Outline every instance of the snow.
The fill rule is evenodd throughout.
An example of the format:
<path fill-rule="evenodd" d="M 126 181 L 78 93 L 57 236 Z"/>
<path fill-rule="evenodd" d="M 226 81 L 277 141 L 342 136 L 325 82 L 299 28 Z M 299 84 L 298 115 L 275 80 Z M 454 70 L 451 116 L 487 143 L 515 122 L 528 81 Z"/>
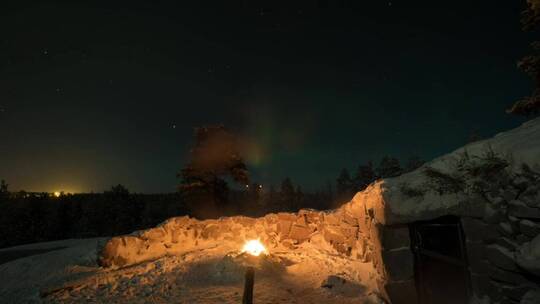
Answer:
<path fill-rule="evenodd" d="M 515 172 L 521 172 L 523 163 L 527 165 L 536 172 L 540 172 L 540 118 L 536 118 L 523 124 L 519 127 L 509 131 L 501 133 L 492 138 L 469 144 L 450 153 L 437 158 L 425 164 L 417 170 L 394 178 L 390 178 L 375 182 L 364 191 L 357 194 L 353 200 L 374 209 L 377 221 L 383 224 L 395 224 L 435 218 L 447 214 L 455 214 L 466 203 L 471 200 L 471 195 L 462 191 L 454 193 L 437 193 L 430 185 L 430 180 L 424 172 L 426 168 L 433 168 L 439 172 L 453 176 L 456 172 L 456 166 L 465 153 L 472 159 L 478 160 L 490 151 L 510 162 L 508 170 Z M 421 191 L 423 195 L 409 196 L 402 192 L 403 187 Z"/>
<path fill-rule="evenodd" d="M 14 303 L 40 303 L 40 298 L 39 294 L 41 290 L 60 283 L 64 280 L 68 279 L 74 279 L 83 275 L 95 265 L 96 257 L 96 247 L 98 242 L 103 239 L 74 240 L 58 241 L 46 243 L 40 243 L 9 248 L 1 250 L 4 252 L 11 250 L 24 250 L 47 249 L 66 247 L 65 248 L 23 258 L 19 259 L 0 265 L 0 272 L 1 276 L 0 285 L 0 299 L 9 299 Z"/>
<path fill-rule="evenodd" d="M 239 303 L 243 292 L 245 262 L 239 248 L 220 246 L 169 256 L 119 269 L 103 269 L 96 265 L 96 246 L 100 239 L 81 240 L 38 244 L 39 248 L 64 246 L 68 248 L 16 260 L 0 266 L 2 277 L 0 285 L 0 299 L 10 298 L 13 303 L 84 303 Z M 316 239 L 312 242 L 303 243 L 295 250 L 274 250 L 268 256 L 257 257 L 254 297 L 257 303 L 383 303 L 366 287 L 375 284 L 370 276 L 371 263 L 363 263 L 339 255 L 318 245 Z M 40 293 L 48 295 L 40 300 Z"/>

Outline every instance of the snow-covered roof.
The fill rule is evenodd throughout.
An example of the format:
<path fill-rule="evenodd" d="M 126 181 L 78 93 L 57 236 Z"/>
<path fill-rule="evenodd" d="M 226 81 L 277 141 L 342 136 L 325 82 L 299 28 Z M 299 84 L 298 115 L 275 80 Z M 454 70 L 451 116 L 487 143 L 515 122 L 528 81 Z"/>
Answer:
<path fill-rule="evenodd" d="M 466 191 L 458 191 L 450 193 L 441 193 L 429 186 L 430 178 L 426 173 L 427 167 L 452 177 L 457 172 L 456 168 L 466 155 L 471 160 L 481 160 L 488 154 L 494 155 L 508 161 L 507 171 L 520 172 L 525 164 L 535 172 L 540 172 L 540 118 L 536 118 L 523 124 L 519 127 L 496 135 L 492 138 L 469 144 L 450 153 L 434 159 L 415 171 L 393 178 L 384 179 L 374 183 L 354 197 L 352 204 L 359 204 L 374 214 L 375 219 L 382 224 L 393 224 L 408 223 L 419 220 L 426 220 L 450 214 L 458 215 L 473 212 L 475 202 L 478 198 Z"/>

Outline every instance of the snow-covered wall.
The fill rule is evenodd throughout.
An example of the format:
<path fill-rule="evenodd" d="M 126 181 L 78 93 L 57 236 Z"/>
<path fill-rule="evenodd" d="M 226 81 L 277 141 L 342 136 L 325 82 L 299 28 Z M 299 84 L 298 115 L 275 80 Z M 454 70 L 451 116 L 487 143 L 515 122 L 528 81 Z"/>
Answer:
<path fill-rule="evenodd" d="M 434 219 L 447 215 L 460 216 L 466 239 L 466 248 L 473 291 L 477 297 L 488 297 L 495 303 L 519 303 L 526 293 L 533 294 L 539 289 L 540 271 L 540 117 L 517 128 L 497 135 L 493 138 L 473 143 L 427 163 L 416 171 L 394 178 L 378 181 L 356 195 L 353 201 L 359 206 L 365 206 L 375 223 L 386 227 Z M 389 270 L 397 267 L 384 258 L 383 262 Z M 403 254 L 412 251 L 405 247 Z M 402 261 L 411 261 L 407 257 Z"/>
<path fill-rule="evenodd" d="M 524 165 L 533 172 L 540 172 L 540 117 L 525 123 L 516 129 L 501 133 L 492 138 L 472 143 L 460 148 L 453 152 L 432 160 L 419 169 L 395 178 L 386 179 L 371 186 L 378 189 L 368 189 L 367 191 L 380 193 L 381 197 L 378 201 L 364 203 L 377 205 L 375 216 L 380 223 L 387 224 L 409 223 L 419 220 L 426 220 L 449 214 L 458 215 L 482 215 L 484 202 L 482 194 L 474 189 L 480 176 L 474 176 L 474 169 L 483 170 L 490 170 L 489 166 L 496 166 L 499 159 L 505 160 L 508 166 L 502 169 L 512 175 L 523 173 Z M 362 192 L 357 195 L 362 196 Z"/>
<path fill-rule="evenodd" d="M 311 210 L 301 210 L 298 214 L 288 213 L 269 214 L 260 218 L 254 218 L 239 216 L 201 221 L 187 216 L 172 218 L 154 228 L 142 231 L 138 231 L 130 235 L 114 237 L 106 242 L 102 249 L 99 262 L 101 266 L 112 267 L 121 267 L 161 257 L 165 255 L 176 255 L 195 250 L 201 250 L 219 246 L 228 248 L 232 251 L 240 249 L 247 240 L 258 239 L 270 250 L 294 250 L 300 243 L 309 242 L 319 237 L 337 254 L 359 257 L 363 254 L 358 252 L 360 235 L 356 218 L 344 214 L 342 209 L 330 212 L 322 212 Z"/>
<path fill-rule="evenodd" d="M 356 272 L 362 272 L 363 277 L 361 284 L 373 292 L 388 300 L 397 292 L 408 294 L 407 299 L 415 298 L 412 267 L 400 267 L 398 271 L 390 271 L 385 265 L 402 263 L 403 258 L 413 261 L 410 252 L 400 250 L 409 246 L 408 231 L 407 227 L 385 227 L 376 223 L 365 208 L 357 202 L 352 201 L 335 210 L 326 212 L 311 210 L 302 210 L 297 213 L 287 213 L 269 214 L 260 218 L 252 218 L 240 216 L 200 221 L 186 216 L 170 219 L 157 227 L 123 236 L 113 237 L 100 246 L 98 261 L 102 267 L 123 267 L 159 258 L 168 255 L 179 255 L 193 251 L 219 248 L 224 252 L 239 251 L 247 240 L 258 239 L 267 247 L 269 253 L 287 251 L 302 254 L 302 250 L 311 250 L 315 249 L 327 255 L 330 260 L 334 255 L 350 260 L 352 266 L 360 263 L 364 266 Z M 336 269 L 336 274 L 350 270 L 345 269 Z M 392 303 L 412 303 L 407 301 L 392 301 Z M 308 249 L 302 245 L 309 242 Z"/>

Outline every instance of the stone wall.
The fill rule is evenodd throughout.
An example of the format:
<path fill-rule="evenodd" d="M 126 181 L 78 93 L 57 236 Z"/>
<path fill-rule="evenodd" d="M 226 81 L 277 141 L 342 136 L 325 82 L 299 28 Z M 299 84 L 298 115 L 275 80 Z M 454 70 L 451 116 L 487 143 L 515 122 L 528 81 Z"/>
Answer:
<path fill-rule="evenodd" d="M 169 255 L 176 255 L 195 250 L 210 249 L 221 246 L 226 250 L 239 250 L 247 239 L 260 239 L 270 251 L 295 250 L 304 242 L 311 242 L 317 246 L 322 246 L 336 254 L 355 260 L 372 264 L 370 277 L 375 278 L 378 286 L 372 286 L 373 291 L 392 303 L 416 303 L 416 297 L 413 275 L 413 261 L 409 245 L 409 234 L 407 226 L 383 226 L 374 219 L 373 212 L 364 206 L 361 201 L 354 200 L 335 210 L 326 212 L 311 210 L 302 210 L 297 213 L 287 213 L 269 214 L 260 218 L 252 218 L 240 216 L 201 221 L 187 217 L 172 218 L 155 228 L 109 239 L 99 250 L 99 264 L 104 267 L 123 267 Z"/>
<path fill-rule="evenodd" d="M 401 304 L 418 303 L 414 274 L 414 257 L 410 245 L 409 229 L 407 224 L 398 224 L 386 225 L 384 222 L 387 212 L 381 185 L 384 182 L 380 181 L 371 185 L 365 190 L 357 194 L 350 203 L 341 208 L 359 216 L 360 230 L 364 235 L 365 244 L 364 249 L 368 260 L 372 261 L 377 279 L 378 289 L 382 296 L 389 302 L 395 304 Z"/>
<path fill-rule="evenodd" d="M 319 235 L 339 254 L 350 256 L 360 256 L 361 236 L 359 232 L 357 219 L 352 216 L 346 215 L 339 210 L 332 212 L 322 212 L 311 210 L 301 210 L 298 214 L 288 213 L 269 214 L 260 218 L 252 218 L 240 216 L 201 221 L 185 216 L 170 219 L 154 228 L 142 231 L 138 231 L 130 235 L 114 237 L 107 241 L 101 250 L 99 261 L 100 265 L 107 267 L 122 267 L 161 257 L 170 254 L 179 254 L 190 251 L 212 248 L 218 246 L 229 247 L 233 250 L 241 248 L 246 241 L 252 239 L 260 239 L 270 250 L 295 249 L 299 244 L 310 241 L 314 236 Z"/>
<path fill-rule="evenodd" d="M 511 176 L 500 175 L 496 181 L 482 191 L 485 201 L 485 211 L 482 217 L 462 217 L 462 224 L 466 238 L 466 245 L 474 294 L 478 297 L 489 296 L 492 301 L 502 303 L 518 303 L 527 292 L 538 289 L 540 280 L 540 257 L 535 255 L 533 240 L 540 241 L 540 180 L 539 176 L 530 172 L 525 171 Z M 540 255 L 540 251 L 535 254 Z"/>

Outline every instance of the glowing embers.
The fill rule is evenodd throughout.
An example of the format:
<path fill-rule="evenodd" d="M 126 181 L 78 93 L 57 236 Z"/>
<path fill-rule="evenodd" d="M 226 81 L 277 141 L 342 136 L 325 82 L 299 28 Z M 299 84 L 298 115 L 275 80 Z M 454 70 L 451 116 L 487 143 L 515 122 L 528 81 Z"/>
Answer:
<path fill-rule="evenodd" d="M 262 254 L 267 254 L 267 251 L 263 244 L 258 240 L 249 240 L 251 241 L 247 241 L 243 247 L 242 251 L 243 253 L 247 253 L 253 256 L 258 256 Z"/>

